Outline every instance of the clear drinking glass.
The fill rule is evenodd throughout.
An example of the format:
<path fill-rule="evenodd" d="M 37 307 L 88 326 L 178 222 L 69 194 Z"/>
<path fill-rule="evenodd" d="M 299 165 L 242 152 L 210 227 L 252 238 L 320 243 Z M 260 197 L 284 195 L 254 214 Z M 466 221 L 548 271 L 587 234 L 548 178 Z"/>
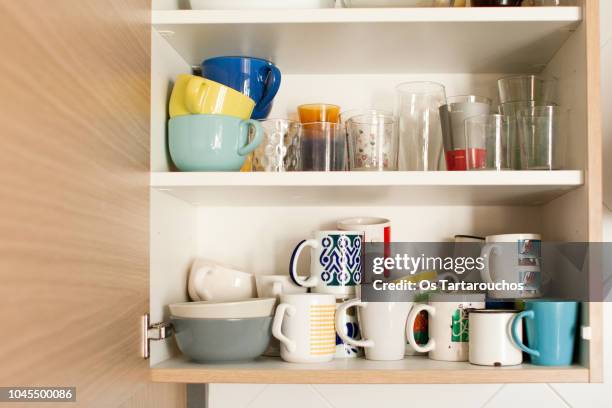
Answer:
<path fill-rule="evenodd" d="M 520 101 L 545 101 L 551 103 L 557 103 L 557 80 L 553 78 L 546 78 L 535 75 L 517 75 L 498 79 L 498 88 L 501 103 Z"/>
<path fill-rule="evenodd" d="M 342 125 L 337 123 L 323 122 L 316 122 L 312 123 L 304 123 L 301 128 L 300 147 L 299 158 L 300 164 L 299 168 L 303 171 L 341 171 L 345 170 L 346 156 L 346 136 L 345 131 Z"/>
<path fill-rule="evenodd" d="M 491 109 L 491 100 L 485 97 L 472 95 L 461 95 L 447 98 L 447 104 L 440 107 L 440 113 L 444 150 L 447 170 L 466 170 L 465 153 L 466 146 L 465 143 L 465 120 L 470 117 L 489 114 Z"/>
<path fill-rule="evenodd" d="M 557 106 L 537 106 L 530 109 L 526 109 L 518 112 L 518 126 L 521 157 L 521 168 L 527 170 L 555 170 L 562 169 L 565 164 L 566 144 L 567 140 L 566 133 L 568 128 L 567 117 L 567 112 Z"/>
<path fill-rule="evenodd" d="M 465 120 L 465 126 L 466 150 L 465 150 L 467 170 L 508 170 L 512 169 L 512 154 L 514 145 L 516 130 L 516 121 L 512 118 L 497 114 L 473 116 Z"/>
<path fill-rule="evenodd" d="M 396 109 L 399 127 L 399 169 L 411 171 L 426 171 L 443 169 L 444 165 L 442 158 L 442 135 L 439 107 L 446 104 L 445 86 L 434 82 L 407 82 L 396 86 L 397 98 L 397 104 Z"/>
<path fill-rule="evenodd" d="M 524 110 L 533 108 L 539 106 L 557 105 L 546 101 L 516 101 L 514 102 L 508 102 L 504 103 L 499 106 L 499 112 L 511 119 L 516 120 L 518 112 Z M 515 140 L 513 140 L 513 153 L 512 161 L 514 169 L 519 170 L 521 169 L 521 165 L 520 144 L 518 140 L 518 130 L 514 136 Z"/>
<path fill-rule="evenodd" d="M 398 141 L 394 116 L 376 111 L 370 111 L 369 113 L 353 116 L 346 121 L 346 128 L 348 136 L 348 146 L 349 166 L 350 170 L 367 171 L 390 171 L 397 170 Z"/>
<path fill-rule="evenodd" d="M 261 121 L 264 132 L 264 140 L 259 147 L 253 151 L 252 162 L 252 171 L 280 172 L 287 171 L 294 171 L 298 169 L 299 161 L 299 154 L 301 130 L 301 124 L 294 121 L 283 119 L 268 119 Z"/>

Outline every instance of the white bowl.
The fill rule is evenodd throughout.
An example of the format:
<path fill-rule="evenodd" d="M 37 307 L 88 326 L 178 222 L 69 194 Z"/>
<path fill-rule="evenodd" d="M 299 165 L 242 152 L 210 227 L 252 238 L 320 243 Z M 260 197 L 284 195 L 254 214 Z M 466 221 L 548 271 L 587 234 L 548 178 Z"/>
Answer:
<path fill-rule="evenodd" d="M 231 318 L 249 318 L 271 316 L 275 307 L 276 298 L 260 298 L 258 299 L 247 299 L 230 302 L 211 301 L 195 302 L 188 302 L 169 304 L 170 314 L 176 317 L 189 318 L 226 319 Z"/>
<path fill-rule="evenodd" d="M 188 282 L 188 292 L 191 300 L 196 301 L 232 301 L 257 297 L 254 276 L 249 273 L 240 271 L 213 261 L 202 259 L 197 259 L 193 264 L 190 271 Z"/>
<path fill-rule="evenodd" d="M 223 10 L 238 9 L 304 9 L 333 8 L 335 5 L 335 0 L 190 0 L 191 9 L 219 9 Z"/>

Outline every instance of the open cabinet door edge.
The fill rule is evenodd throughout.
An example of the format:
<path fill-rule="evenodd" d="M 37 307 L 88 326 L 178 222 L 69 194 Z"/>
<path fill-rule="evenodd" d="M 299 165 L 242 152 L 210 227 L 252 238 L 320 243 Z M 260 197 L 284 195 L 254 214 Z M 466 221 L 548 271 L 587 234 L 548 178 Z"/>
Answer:
<path fill-rule="evenodd" d="M 86 407 L 159 408 L 185 407 L 185 385 L 150 383 L 148 364 L 141 356 L 141 316 L 148 310 L 149 290 L 150 23 L 150 0 L 58 0 L 51 2 L 22 0 L 0 2 L 0 88 L 3 94 L 0 112 L 3 158 L 0 163 L 0 309 L 5 311 L 2 322 L 5 330 L 0 355 L 0 386 L 76 386 L 76 405 Z"/>

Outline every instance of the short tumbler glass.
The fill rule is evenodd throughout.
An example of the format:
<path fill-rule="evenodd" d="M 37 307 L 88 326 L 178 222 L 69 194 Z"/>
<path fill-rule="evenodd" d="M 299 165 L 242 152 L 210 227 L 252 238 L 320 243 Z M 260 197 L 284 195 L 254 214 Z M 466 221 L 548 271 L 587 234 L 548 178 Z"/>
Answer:
<path fill-rule="evenodd" d="M 345 131 L 342 125 L 337 123 L 323 122 L 303 123 L 300 141 L 300 164 L 299 168 L 303 171 L 341 171 L 345 170 L 346 146 L 346 136 Z"/>
<path fill-rule="evenodd" d="M 513 144 L 516 139 L 515 135 L 516 131 L 516 121 L 512 118 L 497 114 L 491 114 L 489 115 L 481 115 L 465 119 L 466 150 L 466 162 L 468 170 L 508 170 L 512 169 L 512 160 Z"/>
<path fill-rule="evenodd" d="M 538 106 L 520 111 L 517 116 L 522 170 L 562 170 L 565 164 L 566 146 L 567 140 L 566 133 L 568 129 L 567 112 L 558 106 Z"/>
<path fill-rule="evenodd" d="M 398 152 L 398 138 L 396 130 L 396 122 L 393 116 L 375 111 L 370 111 L 368 113 L 350 117 L 346 122 L 346 126 L 348 137 L 348 146 L 349 166 L 350 170 L 365 171 L 392 171 L 397 170 Z"/>

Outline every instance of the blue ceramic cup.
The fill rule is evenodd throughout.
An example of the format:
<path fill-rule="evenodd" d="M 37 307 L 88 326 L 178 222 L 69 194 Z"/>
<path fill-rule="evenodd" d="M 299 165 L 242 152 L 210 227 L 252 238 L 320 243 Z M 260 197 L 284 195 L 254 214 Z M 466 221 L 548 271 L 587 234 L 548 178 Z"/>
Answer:
<path fill-rule="evenodd" d="M 578 322 L 578 302 L 535 300 L 526 300 L 525 305 L 525 310 L 517 315 L 512 322 L 512 337 L 517 346 L 523 351 L 529 354 L 534 365 L 549 366 L 562 366 L 571 365 L 573 356 Z M 523 318 L 526 318 L 526 332 L 528 347 L 521 342 L 518 334 L 518 330 Z"/>
<path fill-rule="evenodd" d="M 239 171 L 245 160 L 245 156 L 256 148 L 263 141 L 263 130 L 261 124 L 255 120 L 244 120 L 233 116 L 204 114 L 178 116 L 169 120 L 168 129 L 170 155 L 177 168 L 182 171 Z M 251 143 L 248 141 L 251 127 L 254 131 Z"/>
<path fill-rule="evenodd" d="M 272 102 L 279 89 L 281 81 L 281 72 L 273 63 L 264 59 L 236 56 L 225 56 L 207 59 L 203 61 L 201 65 L 202 71 L 202 76 L 225 85 L 241 92 L 255 101 L 256 105 L 251 117 L 254 119 L 263 119 L 268 116 L 272 107 Z"/>

